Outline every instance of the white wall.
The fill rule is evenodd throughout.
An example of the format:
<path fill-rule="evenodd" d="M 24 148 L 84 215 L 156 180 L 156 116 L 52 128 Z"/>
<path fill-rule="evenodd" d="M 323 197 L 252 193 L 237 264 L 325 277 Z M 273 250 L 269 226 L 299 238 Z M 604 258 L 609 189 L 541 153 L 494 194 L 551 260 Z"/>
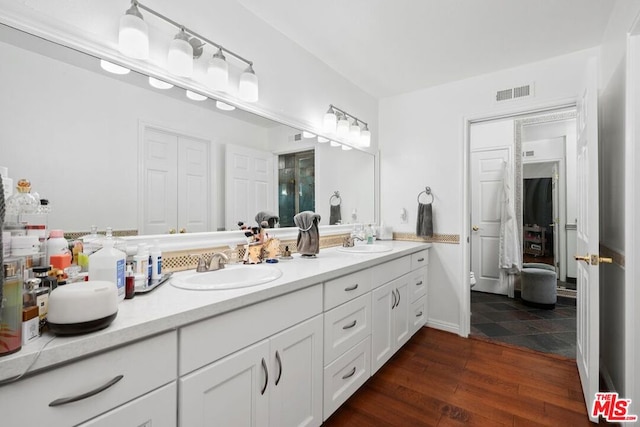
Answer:
<path fill-rule="evenodd" d="M 632 0 L 617 0 L 608 25 L 602 47 L 600 76 L 601 80 L 599 127 L 600 125 L 600 240 L 602 244 L 624 255 L 625 251 L 625 235 L 629 226 L 625 221 L 625 159 L 627 155 L 625 144 L 625 104 L 627 95 L 626 78 L 627 57 L 626 52 L 626 37 L 640 13 L 640 3 Z M 626 319 L 631 317 L 638 308 L 625 304 L 630 287 L 637 287 L 637 283 L 626 276 L 624 267 L 616 264 L 603 264 L 600 269 L 600 335 L 601 371 L 611 386 L 625 397 L 634 399 L 632 414 L 638 413 L 640 385 L 631 378 L 632 367 L 637 365 L 637 360 L 627 359 L 638 347 L 640 343 L 636 338 L 638 330 L 625 330 Z"/>
<path fill-rule="evenodd" d="M 466 201 L 464 192 L 465 160 L 465 119 L 492 116 L 512 110 L 524 110 L 543 105 L 574 99 L 578 93 L 576 76 L 583 72 L 587 58 L 598 53 L 594 48 L 520 67 L 380 100 L 381 200 L 381 218 L 397 231 L 414 231 L 417 208 L 416 195 L 427 185 L 431 187 L 435 196 L 434 213 L 435 233 L 460 234 L 461 245 L 435 244 L 431 252 L 430 265 L 430 321 L 459 330 L 461 307 L 466 291 L 464 266 L 466 262 L 468 218 L 464 217 Z M 535 97 L 496 105 L 494 92 L 499 89 L 520 85 L 535 81 Z M 401 224 L 397 214 L 401 206 L 409 210 L 409 224 Z"/>

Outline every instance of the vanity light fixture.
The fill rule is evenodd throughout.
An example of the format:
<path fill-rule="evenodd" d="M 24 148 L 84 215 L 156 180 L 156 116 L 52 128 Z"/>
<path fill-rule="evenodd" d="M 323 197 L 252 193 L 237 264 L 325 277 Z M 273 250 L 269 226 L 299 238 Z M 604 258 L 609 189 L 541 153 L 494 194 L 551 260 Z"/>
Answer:
<path fill-rule="evenodd" d="M 352 149 L 352 147 L 348 145 L 342 145 L 342 147 L 341 147 L 343 151 L 353 150 Z"/>
<path fill-rule="evenodd" d="M 251 62 L 245 71 L 241 74 L 239 84 L 239 97 L 244 100 L 250 102 L 258 102 L 258 79 L 254 72 Z"/>
<path fill-rule="evenodd" d="M 174 85 L 158 79 L 151 77 L 150 75 L 148 80 L 150 85 L 155 88 L 164 90 L 173 88 Z"/>
<path fill-rule="evenodd" d="M 229 71 L 225 53 L 248 66 L 240 76 L 239 81 L 239 97 L 248 102 L 258 102 L 258 79 L 253 68 L 253 62 L 222 46 L 200 35 L 194 31 L 135 0 L 131 0 L 131 7 L 121 19 L 119 38 L 119 49 L 122 54 L 137 59 L 147 59 L 149 48 L 148 28 L 139 10 L 147 12 L 179 29 L 179 31 L 170 44 L 167 59 L 167 68 L 171 73 L 181 77 L 192 78 L 194 68 L 194 59 L 200 58 L 206 45 L 217 48 L 217 52 L 211 57 L 207 69 L 207 83 L 213 90 L 222 91 L 228 91 Z"/>
<path fill-rule="evenodd" d="M 347 138 L 350 143 L 357 147 L 370 147 L 371 141 L 371 133 L 368 128 L 368 124 L 362 120 L 331 104 L 328 111 L 324 116 L 324 130 L 329 133 L 333 133 L 343 138 Z"/>
<path fill-rule="evenodd" d="M 186 90 L 186 96 L 190 99 L 196 101 L 203 101 L 207 99 L 207 97 L 198 93 L 194 92 L 190 90 Z"/>
<path fill-rule="evenodd" d="M 307 131 L 303 131 L 302 133 L 302 137 L 308 139 L 316 137 L 316 135 L 312 133 Z"/>
<path fill-rule="evenodd" d="M 130 7 L 120 19 L 119 30 L 118 48 L 121 53 L 129 57 L 139 59 L 148 59 L 149 55 L 149 46 L 148 27 L 143 18 L 138 8 L 138 3 L 134 0 Z"/>
<path fill-rule="evenodd" d="M 220 91 L 226 91 L 228 88 L 228 64 L 221 48 L 218 48 L 218 50 L 209 61 L 207 71 L 207 83 L 213 90 Z"/>
<path fill-rule="evenodd" d="M 320 143 L 325 143 L 329 141 L 330 140 L 324 137 L 318 136 L 317 141 Z"/>
<path fill-rule="evenodd" d="M 339 147 L 341 144 L 335 141 L 331 140 L 330 142 L 330 146 L 333 147 Z"/>
<path fill-rule="evenodd" d="M 129 73 L 130 69 L 121 66 L 105 60 L 101 58 L 100 63 L 101 68 L 108 72 L 115 74 L 124 75 Z"/>
<path fill-rule="evenodd" d="M 221 110 L 228 111 L 232 111 L 236 109 L 236 107 L 232 105 L 225 103 L 221 101 L 217 100 L 216 103 L 216 107 Z"/>
<path fill-rule="evenodd" d="M 325 132 L 332 134 L 336 133 L 337 121 L 337 117 L 335 111 L 333 110 L 333 106 L 330 106 L 329 110 L 325 113 L 323 123 L 323 127 Z"/>

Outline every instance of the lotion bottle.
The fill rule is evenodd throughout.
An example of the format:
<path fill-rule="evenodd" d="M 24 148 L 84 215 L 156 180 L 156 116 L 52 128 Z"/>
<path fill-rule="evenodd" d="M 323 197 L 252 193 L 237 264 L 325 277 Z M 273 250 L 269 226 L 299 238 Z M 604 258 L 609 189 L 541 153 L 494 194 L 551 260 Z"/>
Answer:
<path fill-rule="evenodd" d="M 153 247 L 149 253 L 149 261 L 152 269 L 151 280 L 156 281 L 160 279 L 162 275 L 162 254 L 159 246 L 159 242 L 156 240 Z"/>
<path fill-rule="evenodd" d="M 113 247 L 115 243 L 108 230 L 106 239 L 104 239 L 102 248 L 89 256 L 89 281 L 100 280 L 109 281 L 116 284 L 118 298 L 121 302 L 125 297 L 125 280 L 126 254 Z"/>

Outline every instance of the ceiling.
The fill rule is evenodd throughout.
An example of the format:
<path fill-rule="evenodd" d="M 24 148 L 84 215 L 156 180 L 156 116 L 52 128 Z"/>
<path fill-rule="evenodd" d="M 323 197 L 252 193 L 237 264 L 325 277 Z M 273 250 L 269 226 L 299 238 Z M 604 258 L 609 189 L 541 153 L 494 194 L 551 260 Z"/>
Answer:
<path fill-rule="evenodd" d="M 321 60 L 365 91 L 378 98 L 395 95 L 541 60 L 600 45 L 614 2 L 609 0 L 326 0 L 319 1 L 287 0 L 237 0 L 247 9 Z"/>

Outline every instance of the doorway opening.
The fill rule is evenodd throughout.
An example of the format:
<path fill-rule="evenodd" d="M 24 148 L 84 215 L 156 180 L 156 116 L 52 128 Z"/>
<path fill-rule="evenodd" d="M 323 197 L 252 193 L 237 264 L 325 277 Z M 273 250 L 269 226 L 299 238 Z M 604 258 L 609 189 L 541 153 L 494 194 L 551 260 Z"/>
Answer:
<path fill-rule="evenodd" d="M 569 243 L 572 238 L 569 224 L 575 224 L 575 197 L 567 173 L 576 169 L 569 159 L 575 158 L 575 108 L 565 108 L 560 110 L 520 115 L 475 123 L 470 125 L 470 182 L 471 218 L 470 265 L 477 284 L 471 288 L 470 305 L 470 331 L 472 336 L 499 341 L 574 358 L 576 354 L 576 324 L 575 285 L 565 283 L 573 258 L 566 255 L 575 248 Z M 509 168 L 513 177 L 510 196 L 513 201 L 522 263 L 541 263 L 550 265 L 556 270 L 558 302 L 553 310 L 546 310 L 524 304 L 520 296 L 520 275 L 514 274 L 504 275 L 499 266 L 500 241 L 505 238 L 501 234 L 501 206 L 505 168 Z"/>
<path fill-rule="evenodd" d="M 293 219 L 296 214 L 305 211 L 315 211 L 315 150 L 313 150 L 278 155 L 278 198 L 280 222 L 280 226 L 285 227 L 295 226 Z"/>

